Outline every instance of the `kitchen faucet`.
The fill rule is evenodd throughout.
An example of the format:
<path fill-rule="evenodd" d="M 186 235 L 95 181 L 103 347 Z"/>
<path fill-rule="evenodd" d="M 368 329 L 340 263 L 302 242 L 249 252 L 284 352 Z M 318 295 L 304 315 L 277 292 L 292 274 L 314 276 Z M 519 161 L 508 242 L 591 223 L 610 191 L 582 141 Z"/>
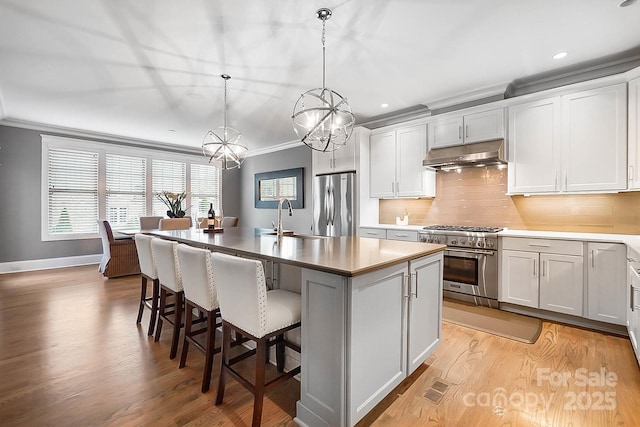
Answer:
<path fill-rule="evenodd" d="M 288 212 L 289 216 L 292 216 L 292 211 L 291 202 L 286 198 L 281 198 L 279 199 L 278 210 L 278 221 L 277 226 L 276 233 L 278 237 L 282 237 L 283 233 L 282 224 L 282 208 L 285 201 L 288 205 Z"/>

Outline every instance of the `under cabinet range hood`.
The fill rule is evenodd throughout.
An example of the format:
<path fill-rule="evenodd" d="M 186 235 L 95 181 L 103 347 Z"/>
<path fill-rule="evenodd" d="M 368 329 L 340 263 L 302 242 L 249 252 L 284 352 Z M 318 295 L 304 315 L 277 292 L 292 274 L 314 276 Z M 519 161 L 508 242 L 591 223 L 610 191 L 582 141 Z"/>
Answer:
<path fill-rule="evenodd" d="M 423 166 L 435 169 L 443 169 L 459 167 L 467 167 L 506 164 L 507 163 L 504 150 L 504 139 L 494 140 L 470 144 L 441 148 L 430 149 L 423 162 Z"/>

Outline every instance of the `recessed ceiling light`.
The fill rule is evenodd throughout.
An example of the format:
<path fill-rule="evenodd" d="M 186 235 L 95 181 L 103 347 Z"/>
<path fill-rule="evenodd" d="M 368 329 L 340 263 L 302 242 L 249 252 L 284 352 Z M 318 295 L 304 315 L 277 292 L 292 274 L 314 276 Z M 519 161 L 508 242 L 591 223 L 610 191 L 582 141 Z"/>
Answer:
<path fill-rule="evenodd" d="M 389 104 L 387 103 L 382 103 L 381 106 L 381 108 L 388 108 L 389 106 Z"/>
<path fill-rule="evenodd" d="M 566 52 L 560 52 L 554 55 L 553 54 L 553 59 L 561 59 L 567 56 L 568 53 Z"/>
<path fill-rule="evenodd" d="M 172 132 L 174 133 L 177 131 L 173 129 L 169 129 L 168 132 Z"/>
<path fill-rule="evenodd" d="M 636 0 L 623 0 L 617 5 L 620 7 L 625 7 L 633 5 L 635 2 L 636 4 Z"/>

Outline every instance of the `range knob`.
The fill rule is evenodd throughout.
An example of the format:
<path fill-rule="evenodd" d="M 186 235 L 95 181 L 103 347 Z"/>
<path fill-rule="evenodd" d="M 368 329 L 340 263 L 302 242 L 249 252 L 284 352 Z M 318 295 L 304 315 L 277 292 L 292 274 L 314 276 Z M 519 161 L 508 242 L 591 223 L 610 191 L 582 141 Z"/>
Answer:
<path fill-rule="evenodd" d="M 458 244 L 457 240 L 453 239 L 452 239 L 450 243 L 452 244 L 450 245 L 456 245 Z"/>
<path fill-rule="evenodd" d="M 433 243 L 439 244 L 440 242 L 440 238 L 438 237 L 434 237 L 433 239 Z"/>
<path fill-rule="evenodd" d="M 484 247 L 485 245 L 485 244 L 484 240 L 478 240 L 476 244 L 477 247 Z"/>
<path fill-rule="evenodd" d="M 491 248 L 495 247 L 494 246 L 494 242 L 490 240 L 486 242 L 486 247 Z"/>
<path fill-rule="evenodd" d="M 466 244 L 466 240 L 462 239 L 459 242 L 460 246 L 465 246 Z"/>

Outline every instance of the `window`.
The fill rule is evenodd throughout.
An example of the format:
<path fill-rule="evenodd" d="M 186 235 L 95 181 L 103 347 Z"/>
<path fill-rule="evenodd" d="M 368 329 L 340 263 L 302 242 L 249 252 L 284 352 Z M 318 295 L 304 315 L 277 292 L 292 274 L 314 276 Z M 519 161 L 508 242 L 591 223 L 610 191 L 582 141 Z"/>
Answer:
<path fill-rule="evenodd" d="M 50 234 L 60 236 L 66 236 L 74 234 L 90 234 L 97 233 L 98 205 L 98 155 L 94 153 L 67 149 L 50 149 L 47 156 L 48 166 L 47 183 L 48 192 L 46 218 L 47 228 Z"/>
<path fill-rule="evenodd" d="M 107 219 L 114 230 L 134 230 L 139 228 L 139 217 L 154 214 L 166 216 L 166 206 L 154 196 L 154 191 L 188 192 L 183 208 L 193 218 L 206 205 L 205 213 L 212 201 L 217 209 L 220 204 L 220 170 L 215 166 L 208 164 L 206 158 L 199 154 L 187 154 L 47 135 L 42 135 L 41 234 L 42 241 L 98 238 L 97 219 Z M 197 207 L 193 211 L 188 207 L 193 205 Z"/>
<path fill-rule="evenodd" d="M 154 159 L 152 162 L 152 186 L 154 195 L 162 191 L 167 191 L 175 193 L 181 193 L 186 192 L 186 163 L 168 160 L 160 160 Z M 153 216 L 166 216 L 167 206 L 155 196 L 153 199 Z M 188 207 L 183 205 L 183 210 Z"/>
<path fill-rule="evenodd" d="M 287 198 L 291 203 L 292 208 L 304 208 L 304 203 L 303 190 L 304 186 L 303 181 L 303 168 L 290 169 L 264 173 L 255 174 L 254 190 L 255 194 L 255 208 L 277 208 L 278 204 L 280 198 Z"/>
<path fill-rule="evenodd" d="M 139 217 L 145 215 L 146 211 L 146 158 L 114 154 L 106 154 L 106 217 L 112 228 L 124 230 L 134 230 L 139 228 Z"/>
<path fill-rule="evenodd" d="M 211 203 L 213 203 L 214 209 L 218 215 L 222 216 L 222 212 L 220 209 L 219 190 L 220 182 L 219 184 L 220 176 L 219 169 L 213 166 L 197 164 L 191 164 L 191 206 L 190 215 L 196 218 L 206 217 Z"/>

